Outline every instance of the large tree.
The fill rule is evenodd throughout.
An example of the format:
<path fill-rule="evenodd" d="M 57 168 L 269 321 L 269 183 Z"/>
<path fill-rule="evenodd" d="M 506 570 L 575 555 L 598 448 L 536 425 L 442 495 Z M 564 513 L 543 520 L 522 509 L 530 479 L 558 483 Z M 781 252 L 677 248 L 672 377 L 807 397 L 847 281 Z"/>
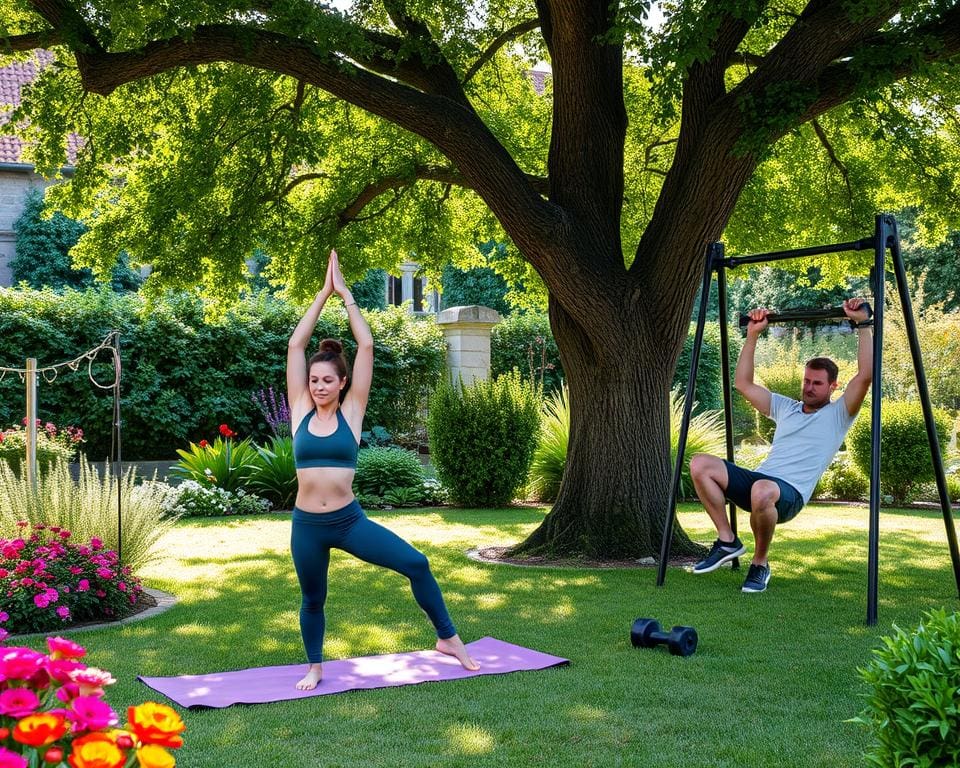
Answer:
<path fill-rule="evenodd" d="M 87 138 L 76 174 L 59 200 L 85 212 L 90 231 L 77 250 L 90 261 L 121 243 L 133 254 L 152 254 L 159 279 L 171 285 L 205 280 L 212 291 L 237 279 L 252 241 L 271 253 L 276 276 L 292 276 L 295 292 L 308 290 L 323 273 L 317 250 L 337 244 L 361 267 L 374 251 L 401 243 L 429 261 L 437 243 L 486 240 L 480 201 L 548 289 L 550 319 L 568 379 L 572 409 L 567 472 L 557 503 L 523 547 L 614 558 L 656 553 L 669 487 L 668 391 L 701 275 L 705 246 L 726 232 L 732 246 L 782 244 L 809 235 L 863 234 L 873 205 L 936 195 L 937 203 L 956 199 L 957 88 L 952 64 L 960 53 L 960 6 L 941 0 L 738 0 L 677 0 L 660 4 L 663 18 L 651 23 L 649 0 L 486 0 L 358 0 L 347 12 L 312 0 L 185 0 L 174 5 L 153 0 L 5 0 L 0 37 L 11 52 L 50 47 L 57 55 L 16 117 L 30 118 L 39 165 L 52 168 L 62 160 L 63 134 L 73 129 Z M 536 98 L 516 60 L 515 41 L 522 39 L 527 54 L 547 57 L 553 72 L 544 98 Z M 820 189 L 836 203 L 806 206 L 808 189 Z M 894 184 L 877 182 L 879 166 L 902 171 Z M 675 549 L 692 546 L 678 530 Z M 774 170 L 753 178 L 764 159 Z M 297 237 L 278 240 L 277 228 Z"/>

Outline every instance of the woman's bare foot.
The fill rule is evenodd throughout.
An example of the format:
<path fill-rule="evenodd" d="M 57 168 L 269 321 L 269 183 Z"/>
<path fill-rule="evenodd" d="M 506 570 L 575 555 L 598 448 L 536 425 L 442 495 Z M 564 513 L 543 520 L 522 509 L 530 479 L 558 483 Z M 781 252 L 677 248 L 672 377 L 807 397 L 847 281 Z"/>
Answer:
<path fill-rule="evenodd" d="M 476 671 L 480 669 L 480 665 L 470 657 L 468 652 L 463 642 L 458 635 L 453 635 L 452 637 L 438 640 L 436 644 L 436 650 L 447 655 L 457 658 L 465 669 L 472 671 Z"/>
<path fill-rule="evenodd" d="M 322 679 L 322 666 L 319 662 L 315 664 L 310 664 L 306 675 L 301 680 L 296 683 L 296 689 L 301 690 L 313 690 Z"/>

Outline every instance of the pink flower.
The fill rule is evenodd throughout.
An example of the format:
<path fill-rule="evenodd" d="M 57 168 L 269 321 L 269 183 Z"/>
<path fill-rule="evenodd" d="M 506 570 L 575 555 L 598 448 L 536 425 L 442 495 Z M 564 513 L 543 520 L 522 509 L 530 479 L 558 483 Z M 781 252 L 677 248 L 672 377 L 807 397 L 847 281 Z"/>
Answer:
<path fill-rule="evenodd" d="M 66 530 L 61 530 L 58 534 L 59 537 L 65 540 L 70 538 L 71 536 L 71 532 Z"/>
<path fill-rule="evenodd" d="M 56 692 L 56 696 L 61 702 L 68 703 L 80 695 L 80 688 L 77 684 L 71 683 L 64 683 Z"/>
<path fill-rule="evenodd" d="M 5 640 L 9 637 L 9 633 L 7 630 L 0 628 L 0 642 L 4 641 Z"/>
<path fill-rule="evenodd" d="M 59 598 L 59 594 L 57 590 L 51 587 L 46 588 L 44 593 L 51 602 L 56 602 Z"/>
<path fill-rule="evenodd" d="M 101 578 L 108 579 L 112 578 L 114 575 L 113 571 L 108 568 L 102 566 L 95 571 L 97 576 Z"/>
<path fill-rule="evenodd" d="M 70 609 L 66 606 L 60 605 L 56 610 L 57 615 L 63 620 L 67 620 L 70 616 Z"/>
<path fill-rule="evenodd" d="M 0 568 L 0 578 L 7 578 L 9 575 L 9 571 L 5 568 Z"/>
<path fill-rule="evenodd" d="M 103 590 L 96 590 L 96 592 L 95 593 L 97 597 L 102 598 L 106 597 L 106 592 Z"/>
<path fill-rule="evenodd" d="M 102 687 L 116 683 L 116 681 L 108 671 L 93 667 L 75 671 L 70 674 L 70 680 L 74 683 L 78 684 L 83 690 L 83 695 L 95 695 L 92 691 L 98 691 L 102 696 Z"/>
<path fill-rule="evenodd" d="M 9 619 L 9 615 L 4 611 L 0 611 L 0 623 L 4 623 L 5 622 Z"/>
<path fill-rule="evenodd" d="M 66 714 L 76 725 L 78 730 L 99 730 L 118 724 L 118 717 L 105 701 L 91 696 L 81 696 L 74 699 L 71 704 L 71 710 Z"/>
<path fill-rule="evenodd" d="M 47 661 L 46 668 L 50 676 L 58 682 L 63 683 L 70 681 L 72 673 L 87 668 L 83 663 L 72 659 L 60 658 L 62 659 L 51 659 Z"/>
<path fill-rule="evenodd" d="M 46 594 L 46 593 L 35 594 L 33 600 L 37 607 L 41 609 L 46 609 L 49 605 L 50 601 Z"/>
<path fill-rule="evenodd" d="M 121 581 L 120 580 L 117 584 L 118 589 L 123 592 L 127 591 L 127 586 L 125 582 Z"/>
<path fill-rule="evenodd" d="M 19 719 L 35 712 L 40 704 L 39 699 L 33 691 L 28 688 L 11 688 L 0 693 L 0 714 Z"/>
<path fill-rule="evenodd" d="M 20 755 L 3 747 L 0 747 L 0 768 L 27 768 L 28 764 L 26 759 Z"/>
<path fill-rule="evenodd" d="M 45 655 L 24 647 L 7 647 L 0 652 L 0 678 L 7 680 L 28 680 L 41 669 L 47 659 Z"/>
<path fill-rule="evenodd" d="M 85 592 L 89 590 L 90 586 L 88 579 L 81 579 L 78 583 L 76 588 L 78 592 Z"/>
<path fill-rule="evenodd" d="M 90 543 L 90 547 L 94 550 L 99 550 L 103 548 L 103 544 L 102 540 L 96 537 L 92 537 Z"/>
<path fill-rule="evenodd" d="M 29 587 L 33 585 L 35 583 L 33 579 L 29 577 L 27 577 L 21 580 L 21 582 L 22 586 Z"/>
<path fill-rule="evenodd" d="M 78 575 L 82 573 L 83 573 L 83 569 L 77 566 L 71 566 L 70 565 L 69 570 L 72 575 Z"/>
<path fill-rule="evenodd" d="M 52 659 L 78 659 L 82 658 L 86 655 L 86 651 L 83 647 L 71 640 L 59 636 L 57 637 L 47 637 L 47 643 Z"/>

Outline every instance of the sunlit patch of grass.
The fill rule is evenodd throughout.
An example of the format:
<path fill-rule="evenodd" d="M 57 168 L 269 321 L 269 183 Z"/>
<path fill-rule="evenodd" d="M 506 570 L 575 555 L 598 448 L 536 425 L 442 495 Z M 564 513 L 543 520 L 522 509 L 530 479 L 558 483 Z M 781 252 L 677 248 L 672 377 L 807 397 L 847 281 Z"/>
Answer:
<path fill-rule="evenodd" d="M 495 739 L 488 731 L 474 724 L 458 724 L 447 728 L 446 735 L 450 745 L 450 751 L 455 753 L 474 756 L 480 755 L 492 752 L 495 746 Z"/>
<path fill-rule="evenodd" d="M 178 768 L 204 768 L 211 765 L 264 765 L 272 768 L 438 766 L 449 768 L 627 766 L 708 768 L 763 765 L 773 768 L 860 768 L 868 734 L 846 721 L 860 710 L 862 689 L 856 674 L 893 621 L 910 627 L 928 607 L 956 607 L 956 594 L 940 512 L 883 510 L 881 518 L 880 626 L 865 627 L 867 508 L 814 504 L 777 532 L 771 551 L 773 578 L 767 594 L 745 595 L 739 591 L 745 572 L 725 568 L 703 577 L 671 567 L 664 588 L 655 587 L 656 569 L 519 568 L 476 563 L 464 555 L 469 547 L 503 545 L 519 541 L 543 519 L 544 509 L 371 511 L 370 518 L 413 540 L 428 556 L 459 632 L 467 641 L 486 635 L 569 658 L 570 667 L 218 710 L 181 712 L 187 724 L 186 745 L 177 755 Z M 191 674 L 259 666 L 305 663 L 298 622 L 299 592 L 289 553 L 290 514 L 238 519 L 181 521 L 161 542 L 164 560 L 145 570 L 148 584 L 176 594 L 179 604 L 152 620 L 78 634 L 94 664 L 110 669 L 119 681 L 108 694 L 117 711 L 151 696 L 135 676 Z M 436 638 L 403 577 L 336 552 L 331 560 L 325 655 L 331 659 L 432 648 Z M 638 615 L 698 628 L 700 647 L 689 659 L 674 658 L 663 648 L 640 650 L 630 646 L 629 626 Z M 700 505 L 681 505 L 680 523 L 696 540 L 712 542 L 714 531 Z M 745 514 L 739 528 L 749 549 L 753 542 Z"/>

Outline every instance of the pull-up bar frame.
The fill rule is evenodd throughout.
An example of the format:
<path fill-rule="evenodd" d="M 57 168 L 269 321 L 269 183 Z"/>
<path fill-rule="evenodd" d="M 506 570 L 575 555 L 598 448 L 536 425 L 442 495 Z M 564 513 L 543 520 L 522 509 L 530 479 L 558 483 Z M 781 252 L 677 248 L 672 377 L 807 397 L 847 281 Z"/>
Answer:
<path fill-rule="evenodd" d="M 874 236 L 854 241 L 743 256 L 725 257 L 723 243 L 711 242 L 707 247 L 696 329 L 667 513 L 665 521 L 656 586 L 664 584 L 675 522 L 680 477 L 687 440 L 713 274 L 716 271 L 720 324 L 726 458 L 734 461 L 727 311 L 726 269 L 740 266 L 816 255 L 873 249 L 875 256 L 873 269 L 874 315 L 872 400 L 871 407 L 871 449 L 866 623 L 871 626 L 877 623 L 879 542 L 881 404 L 882 396 L 881 384 L 884 300 L 887 250 L 895 267 L 893 275 L 903 313 L 917 383 L 957 589 L 960 595 L 960 556 L 941 454 L 901 252 L 896 220 L 892 215 L 876 215 Z M 836 309 L 792 312 L 790 317 L 780 316 L 781 322 L 826 319 L 839 316 Z M 729 502 L 731 528 L 737 533 L 736 504 Z M 739 568 L 739 562 L 735 559 L 732 567 Z"/>

